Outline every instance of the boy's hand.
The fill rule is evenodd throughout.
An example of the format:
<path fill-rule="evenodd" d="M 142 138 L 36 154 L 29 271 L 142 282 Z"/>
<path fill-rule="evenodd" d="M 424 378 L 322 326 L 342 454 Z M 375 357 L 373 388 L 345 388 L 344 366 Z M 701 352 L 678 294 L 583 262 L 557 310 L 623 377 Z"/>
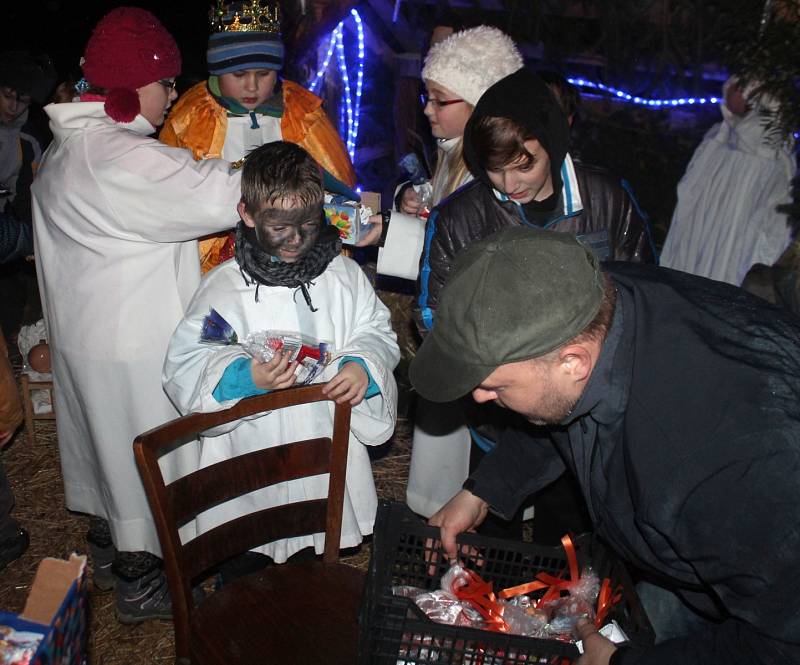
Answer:
<path fill-rule="evenodd" d="M 251 360 L 251 372 L 254 384 L 259 388 L 263 390 L 274 390 L 287 388 L 291 386 L 295 383 L 296 379 L 294 372 L 297 366 L 296 361 L 290 363 L 288 360 L 288 354 L 277 352 L 272 359 L 265 363 L 262 363 L 255 359 Z"/>
<path fill-rule="evenodd" d="M 369 378 L 366 371 L 357 362 L 348 362 L 341 369 L 326 385 L 323 389 L 323 393 L 334 400 L 339 405 L 349 400 L 352 406 L 357 406 L 363 399 L 369 384 Z"/>
<path fill-rule="evenodd" d="M 370 227 L 366 234 L 356 243 L 356 247 L 362 247 L 376 245 L 379 243 L 383 230 L 383 220 L 381 214 L 373 214 L 369 219 Z"/>

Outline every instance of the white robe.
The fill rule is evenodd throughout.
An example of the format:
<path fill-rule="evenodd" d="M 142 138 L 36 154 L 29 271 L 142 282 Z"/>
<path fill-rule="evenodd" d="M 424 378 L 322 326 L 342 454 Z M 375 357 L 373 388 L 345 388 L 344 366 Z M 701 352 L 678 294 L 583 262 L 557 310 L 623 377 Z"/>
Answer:
<path fill-rule="evenodd" d="M 223 160 L 195 162 L 188 150 L 170 147 L 146 136 L 155 130 L 141 114 L 128 124 L 114 123 L 103 111 L 103 103 L 85 102 L 46 106 L 54 136 L 32 189 L 36 263 L 52 355 L 56 415 L 67 508 L 108 519 L 115 545 L 121 550 L 160 553 L 157 535 L 132 452 L 132 441 L 138 434 L 179 416 L 161 387 L 161 368 L 170 336 L 201 279 L 196 237 L 229 228 L 240 196 L 240 173 L 231 173 Z M 170 455 L 162 465 L 168 479 L 196 468 L 198 452 L 189 450 L 179 458 Z"/>
<path fill-rule="evenodd" d="M 339 358 L 350 355 L 363 359 L 381 392 L 353 408 L 341 540 L 341 547 L 353 547 L 372 531 L 378 501 L 366 445 L 380 445 L 392 435 L 396 419 L 397 388 L 392 372 L 400 357 L 387 308 L 380 302 L 359 266 L 347 257 L 337 256 L 308 289 L 316 313 L 311 311 L 298 289 L 259 286 L 257 303 L 255 285 L 246 285 L 234 260 L 227 261 L 207 274 L 171 340 L 164 368 L 164 387 L 181 412 L 212 412 L 234 405 L 238 399 L 218 403 L 212 393 L 229 364 L 238 357 L 247 357 L 239 346 L 217 346 L 199 343 L 203 318 L 213 306 L 243 339 L 248 333 L 264 330 L 293 331 L 334 345 L 334 359 L 317 381 L 327 381 L 339 371 Z M 202 439 L 201 467 L 255 450 L 288 442 L 332 435 L 333 403 L 321 402 L 271 412 L 215 429 Z M 327 476 L 317 476 L 272 486 L 228 502 L 197 516 L 196 530 L 199 534 L 238 516 L 277 505 L 327 496 Z M 281 563 L 300 549 L 314 545 L 318 554 L 324 550 L 324 538 L 322 534 L 272 542 L 256 549 Z M 182 536 L 191 538 L 191 530 Z"/>
<path fill-rule="evenodd" d="M 695 152 L 685 174 L 678 185 L 678 200 L 660 259 L 663 266 L 737 285 L 741 284 L 748 270 L 756 263 L 773 264 L 791 241 L 786 215 L 776 211 L 776 205 L 790 202 L 791 181 L 796 169 L 790 145 L 772 146 L 765 141 L 766 134 L 762 119 L 756 108 L 743 117 L 734 116 L 723 103 L 722 109 L 724 120 L 710 129 Z"/>

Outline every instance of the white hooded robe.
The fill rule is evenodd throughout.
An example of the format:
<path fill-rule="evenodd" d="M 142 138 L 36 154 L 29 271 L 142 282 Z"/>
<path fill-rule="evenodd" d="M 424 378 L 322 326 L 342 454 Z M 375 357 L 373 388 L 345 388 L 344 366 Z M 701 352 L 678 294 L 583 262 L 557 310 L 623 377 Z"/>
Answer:
<path fill-rule="evenodd" d="M 36 265 L 52 356 L 56 418 L 67 508 L 108 519 L 115 545 L 121 550 L 160 553 L 160 545 L 132 452 L 132 441 L 139 434 L 179 416 L 161 387 L 161 370 L 169 339 L 201 279 L 196 238 L 234 226 L 240 191 L 240 175 L 219 159 L 195 162 L 188 150 L 167 146 L 148 136 L 155 130 L 141 114 L 128 124 L 116 123 L 107 116 L 100 101 L 48 105 L 47 110 L 54 136 L 32 188 Z M 198 451 L 187 450 L 182 456 L 167 456 L 162 465 L 168 480 L 196 468 Z"/>

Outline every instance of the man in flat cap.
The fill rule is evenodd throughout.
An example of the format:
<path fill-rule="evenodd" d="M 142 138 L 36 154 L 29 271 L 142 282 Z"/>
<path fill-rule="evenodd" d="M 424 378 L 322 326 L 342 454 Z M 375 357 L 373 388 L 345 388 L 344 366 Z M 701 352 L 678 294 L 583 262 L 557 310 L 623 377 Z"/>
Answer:
<path fill-rule="evenodd" d="M 455 535 L 479 526 L 489 511 L 511 517 L 525 497 L 550 483 L 568 467 L 577 474 L 596 532 L 643 575 L 638 590 L 656 632 L 656 646 L 617 648 L 586 623 L 578 628 L 586 649 L 579 665 L 800 663 L 800 321 L 732 286 L 674 271 L 625 263 L 598 264 L 592 254 L 570 235 L 513 227 L 471 246 L 459 258 L 441 296 L 436 321 L 410 368 L 412 384 L 423 397 L 437 402 L 456 399 L 471 392 L 476 402 L 491 401 L 521 414 L 537 428 L 509 430 L 452 499 L 429 521 L 440 527 L 444 549 L 455 558 Z"/>

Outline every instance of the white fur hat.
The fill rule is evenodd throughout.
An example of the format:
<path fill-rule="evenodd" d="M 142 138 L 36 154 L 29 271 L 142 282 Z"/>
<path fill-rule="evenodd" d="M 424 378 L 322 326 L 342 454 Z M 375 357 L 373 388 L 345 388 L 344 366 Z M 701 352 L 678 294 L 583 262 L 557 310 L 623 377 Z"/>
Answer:
<path fill-rule="evenodd" d="M 433 81 L 453 92 L 474 106 L 485 91 L 495 83 L 518 70 L 524 65 L 523 58 L 510 37 L 498 29 L 490 26 L 479 26 L 455 33 L 444 40 L 433 45 L 427 55 L 422 71 L 422 79 Z"/>

